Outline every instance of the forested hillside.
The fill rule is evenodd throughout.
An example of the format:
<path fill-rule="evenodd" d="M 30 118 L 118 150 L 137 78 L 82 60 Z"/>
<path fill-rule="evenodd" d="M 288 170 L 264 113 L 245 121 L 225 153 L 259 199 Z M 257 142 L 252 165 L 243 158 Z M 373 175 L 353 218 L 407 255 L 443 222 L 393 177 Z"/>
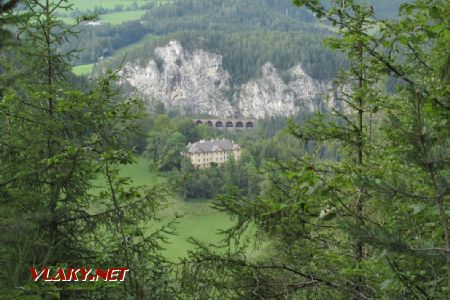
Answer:
<path fill-rule="evenodd" d="M 241 83 L 255 76 L 258 69 L 269 60 L 280 70 L 285 70 L 299 63 L 303 64 L 308 74 L 319 80 L 331 79 L 339 68 L 344 63 L 342 57 L 322 47 L 322 40 L 333 33 L 332 27 L 317 22 L 313 14 L 304 9 L 292 6 L 289 0 L 267 0 L 263 1 L 251 0 L 240 1 L 236 0 L 218 1 L 188 0 L 186 1 L 165 1 L 158 4 L 148 3 L 142 7 L 147 13 L 138 21 L 131 21 L 118 26 L 105 25 L 97 26 L 86 26 L 80 37 L 67 47 L 85 48 L 79 55 L 78 64 L 97 63 L 99 58 L 114 56 L 117 62 L 121 60 L 126 51 L 128 60 L 138 59 L 145 60 L 153 56 L 152 50 L 157 46 L 164 46 L 170 40 L 175 39 L 181 41 L 184 47 L 191 49 L 199 48 L 223 55 L 225 68 L 231 72 L 234 81 Z M 400 1 L 381 1 L 372 1 L 376 11 L 380 17 L 395 15 Z M 101 12 L 100 8 L 92 12 Z M 124 47 L 128 47 L 120 51 L 116 51 Z"/>
<path fill-rule="evenodd" d="M 188 0 L 184 1 L 118 0 L 0 0 L 0 299 L 35 300 L 259 299 L 283 300 L 324 299 L 450 299 L 450 1 L 443 0 L 379 1 L 368 3 L 357 0 Z M 143 93 L 127 91 L 131 87 L 146 89 L 148 97 Z M 173 108 L 191 108 L 191 114 Z"/>
<path fill-rule="evenodd" d="M 315 22 L 313 16 L 304 10 L 289 6 L 289 1 L 283 1 L 285 4 L 256 1 L 199 1 L 189 0 L 165 4 L 149 10 L 140 22 L 135 21 L 115 27 L 101 26 L 90 28 L 76 41 L 69 46 L 81 46 L 87 49 L 80 54 L 80 64 L 93 63 L 97 62 L 98 58 L 112 55 L 122 47 L 132 45 L 115 55 L 116 60 L 120 61 L 125 51 L 129 60 L 137 59 L 145 61 L 152 57 L 154 47 L 165 45 L 168 41 L 173 39 L 181 41 L 184 47 L 191 49 L 201 48 L 224 56 L 224 65 L 233 75 L 234 80 L 241 83 L 256 75 L 257 70 L 267 61 L 273 62 L 277 68 L 285 70 L 301 62 L 305 65 L 310 74 L 320 79 L 329 78 L 335 73 L 340 63 L 335 54 L 322 47 L 321 40 L 327 35 L 331 34 L 331 31 L 318 25 L 313 25 L 306 22 Z M 288 11 L 279 12 L 284 6 Z M 136 46 L 132 44 L 143 38 Z"/>
<path fill-rule="evenodd" d="M 332 28 L 317 22 L 312 14 L 304 9 L 292 6 L 289 0 L 206 1 L 200 0 L 188 0 L 186 1 L 166 1 L 158 5 L 150 3 L 142 6 L 146 13 L 139 21 L 131 21 L 118 26 L 105 25 L 99 26 L 88 26 L 78 39 L 67 46 L 86 49 L 79 54 L 79 64 L 97 63 L 98 59 L 113 55 L 120 48 L 133 45 L 145 36 L 150 35 L 137 45 L 136 54 L 133 46 L 126 49 L 129 54 L 129 59 L 145 59 L 152 55 L 152 50 L 156 46 L 161 46 L 171 39 L 183 40 L 183 46 L 189 48 L 199 47 L 223 55 L 225 65 L 237 82 L 242 82 L 255 75 L 256 70 L 265 62 L 270 61 L 283 71 L 301 62 L 306 68 L 307 72 L 317 79 L 330 79 L 343 62 L 341 58 L 321 47 L 321 40 L 326 36 L 332 34 Z M 399 0 L 395 1 L 373 1 L 375 9 L 380 17 L 396 15 Z M 278 32 L 293 33 L 281 37 Z M 93 13 L 103 11 L 98 8 Z"/>

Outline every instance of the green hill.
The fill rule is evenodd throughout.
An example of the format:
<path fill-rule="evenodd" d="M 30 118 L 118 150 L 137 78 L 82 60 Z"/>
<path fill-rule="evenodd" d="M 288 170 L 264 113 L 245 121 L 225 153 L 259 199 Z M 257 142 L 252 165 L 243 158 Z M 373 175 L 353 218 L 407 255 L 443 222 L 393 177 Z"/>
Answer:
<path fill-rule="evenodd" d="M 313 15 L 305 10 L 292 5 L 290 0 L 194 0 L 172 1 L 122 1 L 120 5 L 115 0 L 97 1 L 93 11 L 104 12 L 99 19 L 108 22 L 98 26 L 85 26 L 78 40 L 73 40 L 67 47 L 84 48 L 75 64 L 83 65 L 95 63 L 107 57 L 114 57 L 116 62 L 121 62 L 126 52 L 127 59 L 145 61 L 152 57 L 154 47 L 165 45 L 170 40 L 175 39 L 181 42 L 184 48 L 190 49 L 199 48 L 223 55 L 224 65 L 230 72 L 234 81 L 243 82 L 257 75 L 260 66 L 269 60 L 279 69 L 283 71 L 299 63 L 303 64 L 307 72 L 318 80 L 331 79 L 344 62 L 337 54 L 323 47 L 323 39 L 336 33 L 323 23 L 318 23 Z M 369 2 L 374 5 L 378 17 L 388 17 L 396 11 L 401 1 L 397 0 L 393 1 L 378 0 Z M 84 9 L 88 7 L 84 0 L 74 1 L 76 10 Z M 112 12 L 119 7 L 123 12 Z"/>

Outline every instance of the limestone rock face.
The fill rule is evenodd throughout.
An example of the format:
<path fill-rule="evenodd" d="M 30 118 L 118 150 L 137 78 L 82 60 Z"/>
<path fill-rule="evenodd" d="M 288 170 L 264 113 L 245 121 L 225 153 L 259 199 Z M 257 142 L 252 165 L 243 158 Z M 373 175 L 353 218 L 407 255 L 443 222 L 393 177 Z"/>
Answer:
<path fill-rule="evenodd" d="M 275 115 L 292 115 L 300 110 L 307 111 L 316 111 L 322 104 L 321 98 L 327 89 L 325 85 L 313 79 L 305 73 L 300 64 L 287 71 L 287 76 L 283 79 L 276 68 L 269 62 L 262 66 L 261 74 L 261 78 L 246 83 L 242 85 L 237 94 L 237 100 L 239 111 L 243 116 L 252 116 L 257 118 Z"/>
<path fill-rule="evenodd" d="M 167 46 L 156 48 L 154 52 L 156 59 L 150 61 L 143 67 L 134 63 L 128 63 L 124 68 L 121 75 L 146 101 L 150 107 L 155 100 L 163 102 L 167 110 L 177 110 L 187 115 L 204 113 L 222 117 L 239 116 L 257 118 L 279 115 L 287 116 L 301 111 L 314 111 L 325 105 L 321 98 L 331 90 L 331 84 L 316 81 L 304 72 L 300 64 L 285 72 L 282 77 L 278 70 L 269 62 L 261 67 L 261 77 L 247 82 L 239 86 L 231 86 L 229 72 L 223 68 L 221 55 L 210 53 L 202 50 L 186 51 L 178 41 L 170 41 Z"/>

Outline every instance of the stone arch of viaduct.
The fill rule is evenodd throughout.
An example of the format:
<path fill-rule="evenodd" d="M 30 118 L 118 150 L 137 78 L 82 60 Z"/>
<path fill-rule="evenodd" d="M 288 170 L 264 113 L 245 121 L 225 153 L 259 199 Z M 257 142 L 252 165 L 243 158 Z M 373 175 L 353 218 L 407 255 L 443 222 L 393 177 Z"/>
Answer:
<path fill-rule="evenodd" d="M 236 131 L 245 130 L 250 130 L 254 129 L 255 125 L 255 120 L 253 119 L 242 119 L 238 118 L 240 119 L 195 119 L 195 124 L 198 125 L 205 125 L 216 128 L 220 129 L 229 130 L 238 130 Z"/>

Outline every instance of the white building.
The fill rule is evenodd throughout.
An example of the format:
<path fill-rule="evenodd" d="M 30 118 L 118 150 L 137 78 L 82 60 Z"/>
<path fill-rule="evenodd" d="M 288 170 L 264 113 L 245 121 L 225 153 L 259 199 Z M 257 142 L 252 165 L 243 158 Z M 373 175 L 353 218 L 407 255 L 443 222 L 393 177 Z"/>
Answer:
<path fill-rule="evenodd" d="M 184 155 L 190 158 L 192 165 L 196 168 L 207 168 L 211 166 L 211 163 L 214 163 L 218 165 L 221 165 L 231 157 L 234 157 L 235 161 L 240 159 L 241 150 L 240 146 L 234 143 L 224 139 L 222 140 L 207 140 L 209 141 L 202 140 L 193 144 L 189 143 L 187 147 L 187 151 Z"/>

